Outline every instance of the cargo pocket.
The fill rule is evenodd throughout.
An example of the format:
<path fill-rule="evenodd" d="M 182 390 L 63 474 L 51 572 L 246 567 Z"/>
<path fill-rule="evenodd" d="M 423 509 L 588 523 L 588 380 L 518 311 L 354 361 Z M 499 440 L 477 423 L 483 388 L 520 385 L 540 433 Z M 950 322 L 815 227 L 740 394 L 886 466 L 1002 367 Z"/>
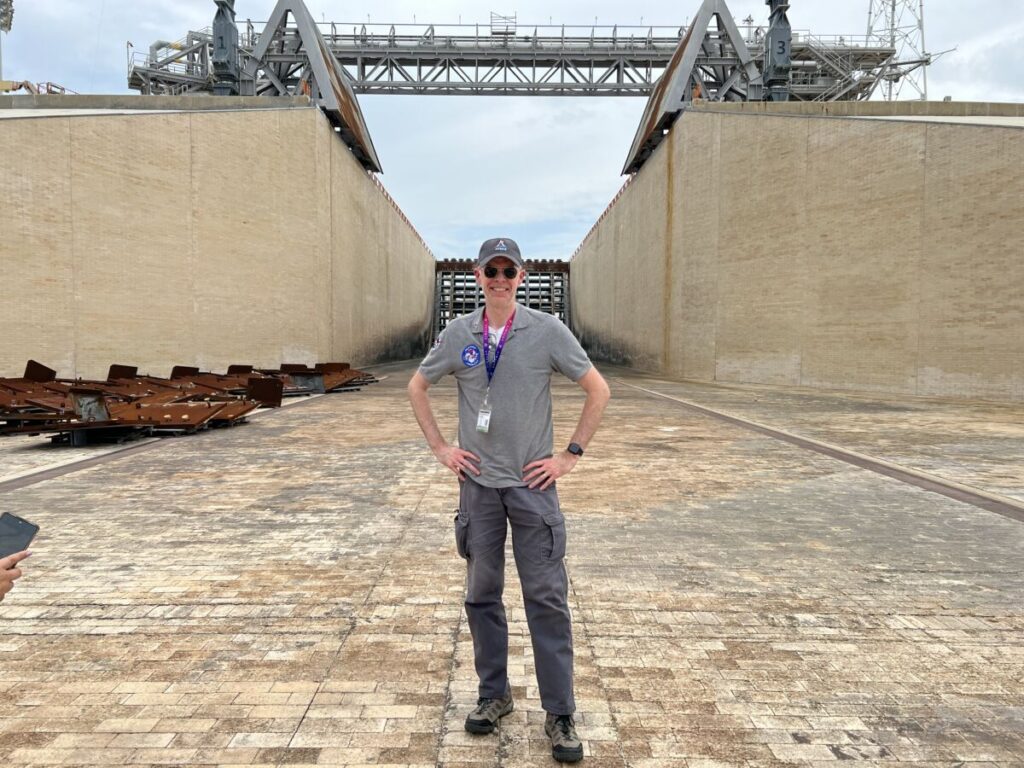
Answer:
<path fill-rule="evenodd" d="M 548 512 L 543 514 L 543 520 L 545 524 L 550 531 L 552 544 L 551 553 L 548 559 L 554 561 L 560 561 L 565 557 L 566 549 L 566 531 L 564 518 L 560 512 Z"/>
<path fill-rule="evenodd" d="M 465 559 L 469 559 L 468 545 L 469 523 L 468 515 L 457 509 L 454 520 L 456 546 L 459 556 Z"/>

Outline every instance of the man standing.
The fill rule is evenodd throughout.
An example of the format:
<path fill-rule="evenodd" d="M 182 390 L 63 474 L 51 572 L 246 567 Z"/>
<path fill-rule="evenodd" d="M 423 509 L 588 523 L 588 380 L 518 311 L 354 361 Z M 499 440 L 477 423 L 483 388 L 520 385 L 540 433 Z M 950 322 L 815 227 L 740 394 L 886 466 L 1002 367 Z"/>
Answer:
<path fill-rule="evenodd" d="M 460 508 L 455 522 L 458 551 L 467 561 L 466 611 L 473 639 L 479 694 L 477 706 L 465 722 L 466 731 L 489 734 L 514 707 L 507 675 L 508 637 L 503 598 L 506 529 L 511 524 L 513 549 L 523 593 L 542 705 L 546 713 L 545 732 L 551 738 L 553 758 L 567 763 L 581 760 L 584 754 L 574 724 L 573 653 L 567 577 L 563 561 L 567 540 L 554 481 L 573 470 L 597 428 L 610 395 L 607 385 L 567 327 L 553 316 L 516 304 L 516 291 L 526 273 L 518 245 L 508 237 L 484 241 L 473 272 L 486 300 L 484 307 L 448 325 L 407 386 L 412 407 L 433 454 L 460 480 Z M 568 448 L 554 455 L 550 376 L 558 371 L 580 385 L 587 395 L 582 413 Z M 458 446 L 447 443 L 436 424 L 426 390 L 449 373 L 457 380 L 459 408 Z"/>

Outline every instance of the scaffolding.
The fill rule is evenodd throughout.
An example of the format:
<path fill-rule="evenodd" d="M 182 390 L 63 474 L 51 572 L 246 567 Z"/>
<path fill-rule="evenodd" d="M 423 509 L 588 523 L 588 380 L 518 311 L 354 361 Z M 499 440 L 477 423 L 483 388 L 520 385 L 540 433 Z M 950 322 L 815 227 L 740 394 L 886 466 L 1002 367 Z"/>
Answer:
<path fill-rule="evenodd" d="M 484 299 L 473 273 L 475 262 L 471 260 L 447 260 L 437 262 L 433 327 L 435 336 L 445 329 L 452 320 L 471 313 L 483 305 Z M 517 301 L 527 307 L 553 315 L 571 328 L 569 289 L 569 262 L 546 260 L 528 260 L 525 265 L 526 277 L 517 292 Z"/>

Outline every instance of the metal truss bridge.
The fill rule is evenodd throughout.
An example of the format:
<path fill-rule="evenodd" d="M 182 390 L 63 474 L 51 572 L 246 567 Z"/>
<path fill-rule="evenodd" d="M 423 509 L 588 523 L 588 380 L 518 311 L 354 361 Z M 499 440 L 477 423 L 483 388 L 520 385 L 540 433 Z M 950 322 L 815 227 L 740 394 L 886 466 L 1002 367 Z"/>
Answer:
<path fill-rule="evenodd" d="M 587 26 L 520 26 L 507 22 L 499 25 L 409 25 L 316 23 L 331 55 L 347 74 L 354 93 L 585 96 L 650 96 L 685 34 L 686 27 Z M 797 100 L 851 100 L 868 98 L 887 67 L 891 68 L 895 50 L 876 36 L 816 36 L 807 31 L 793 30 L 790 98 Z M 213 35 L 210 28 L 190 32 L 179 41 L 155 41 L 148 52 L 132 52 L 128 75 L 128 86 L 145 94 L 185 94 L 212 91 L 215 78 L 212 66 Z M 307 56 L 296 25 L 272 28 L 273 39 L 262 58 L 254 94 L 303 93 Z M 737 52 L 727 44 L 702 51 L 695 65 L 709 72 L 736 63 Z M 249 22 L 238 24 L 238 47 L 243 64 L 253 56 L 266 25 Z M 737 25 L 755 62 L 763 57 L 765 27 L 749 23 Z"/>

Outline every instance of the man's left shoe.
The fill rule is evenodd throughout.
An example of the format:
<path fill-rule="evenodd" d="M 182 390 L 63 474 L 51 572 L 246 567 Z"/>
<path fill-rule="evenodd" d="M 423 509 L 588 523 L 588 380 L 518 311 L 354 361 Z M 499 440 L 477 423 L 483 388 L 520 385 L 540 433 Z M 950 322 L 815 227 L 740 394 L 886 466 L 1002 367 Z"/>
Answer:
<path fill-rule="evenodd" d="M 551 739 L 552 747 L 552 755 L 558 762 L 577 762 L 583 759 L 583 748 L 582 743 L 578 737 L 575 729 L 574 718 L 570 715 L 556 715 L 548 713 L 545 720 L 545 733 Z"/>
<path fill-rule="evenodd" d="M 468 715 L 465 724 L 465 730 L 472 733 L 481 734 L 489 734 L 495 730 L 499 719 L 514 710 L 514 704 L 510 690 L 503 698 L 488 698 L 482 697 L 478 699 L 477 707 Z"/>

